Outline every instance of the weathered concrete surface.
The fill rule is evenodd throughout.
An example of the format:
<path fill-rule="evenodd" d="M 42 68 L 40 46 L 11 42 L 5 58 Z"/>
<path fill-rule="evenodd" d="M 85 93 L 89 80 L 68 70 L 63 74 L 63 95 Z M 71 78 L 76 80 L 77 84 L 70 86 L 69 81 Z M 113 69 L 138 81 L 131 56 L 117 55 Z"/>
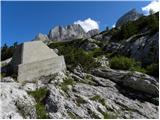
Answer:
<path fill-rule="evenodd" d="M 26 42 L 18 46 L 13 56 L 11 63 L 14 73 L 15 71 L 18 75 L 18 81 L 31 81 L 35 79 L 38 79 L 39 77 L 49 75 L 63 70 L 66 68 L 64 58 L 63 56 L 58 56 L 53 50 L 48 47 L 41 41 L 34 41 L 30 42 Z"/>
<path fill-rule="evenodd" d="M 20 64 L 18 67 L 18 80 L 21 81 L 31 81 L 38 78 L 38 77 L 42 76 L 46 76 L 52 74 L 53 74 L 62 70 L 65 69 L 65 65 L 64 58 L 63 56 L 58 56 L 60 57 L 56 57 L 45 60 L 34 62 L 26 64 Z"/>

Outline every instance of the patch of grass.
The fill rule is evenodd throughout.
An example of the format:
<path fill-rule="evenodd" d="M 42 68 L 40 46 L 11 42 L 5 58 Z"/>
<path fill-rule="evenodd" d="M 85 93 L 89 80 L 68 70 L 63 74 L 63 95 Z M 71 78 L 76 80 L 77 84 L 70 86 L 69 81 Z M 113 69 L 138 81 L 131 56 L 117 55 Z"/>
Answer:
<path fill-rule="evenodd" d="M 154 63 L 146 67 L 147 72 L 146 73 L 155 77 L 159 77 L 159 64 L 158 63 Z"/>
<path fill-rule="evenodd" d="M 72 78 L 68 78 L 64 79 L 64 80 L 62 84 L 60 86 L 63 91 L 67 93 L 68 89 L 69 91 L 68 85 L 69 85 L 73 86 L 75 82 Z"/>
<path fill-rule="evenodd" d="M 100 97 L 102 96 L 96 95 L 91 98 L 89 99 L 95 101 L 96 101 L 100 103 L 104 106 L 106 106 L 105 101 L 105 99 L 103 98 Z"/>
<path fill-rule="evenodd" d="M 131 69 L 134 71 L 141 72 L 142 73 L 146 73 L 146 69 L 139 66 L 135 66 Z"/>
<path fill-rule="evenodd" d="M 45 105 L 44 106 L 43 102 L 48 92 L 47 88 L 42 88 L 38 89 L 34 91 L 28 91 L 28 94 L 32 95 L 34 98 L 36 102 L 36 105 L 35 105 L 37 117 L 39 119 L 48 119 L 49 118 L 48 115 L 47 110 L 46 112 Z"/>
<path fill-rule="evenodd" d="M 45 106 L 43 104 L 39 103 L 38 102 L 35 106 L 36 108 L 37 118 L 40 119 L 48 119 L 49 118 L 47 113 L 46 112 Z"/>
<path fill-rule="evenodd" d="M 47 92 L 48 92 L 47 88 L 39 88 L 41 89 L 37 89 L 36 91 L 28 91 L 28 94 L 32 95 L 35 99 L 37 103 L 41 102 L 46 96 Z"/>
<path fill-rule="evenodd" d="M 136 65 L 136 63 L 133 59 L 123 56 L 117 56 L 113 57 L 110 61 L 110 66 L 113 70 L 114 69 L 129 70 L 130 69 L 134 66 Z"/>
<path fill-rule="evenodd" d="M 114 119 L 118 118 L 114 115 L 108 112 L 103 112 L 105 113 L 102 113 L 104 117 L 104 119 Z"/>
<path fill-rule="evenodd" d="M 76 99 L 77 105 L 80 106 L 82 104 L 88 103 L 81 97 L 79 95 Z"/>

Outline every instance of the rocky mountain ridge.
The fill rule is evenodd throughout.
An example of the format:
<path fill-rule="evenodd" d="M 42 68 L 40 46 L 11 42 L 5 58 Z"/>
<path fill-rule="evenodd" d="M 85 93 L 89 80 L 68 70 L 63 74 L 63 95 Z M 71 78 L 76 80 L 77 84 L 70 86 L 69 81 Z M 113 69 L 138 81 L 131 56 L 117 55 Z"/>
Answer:
<path fill-rule="evenodd" d="M 78 24 L 71 24 L 73 25 L 62 26 L 58 26 L 54 27 L 49 31 L 48 35 L 47 35 L 40 33 L 32 40 L 40 40 L 44 42 L 59 41 L 66 41 L 71 40 L 84 38 L 88 38 L 95 35 L 99 33 L 99 30 L 98 29 L 94 29 L 89 31 L 86 33 L 82 27 Z"/>

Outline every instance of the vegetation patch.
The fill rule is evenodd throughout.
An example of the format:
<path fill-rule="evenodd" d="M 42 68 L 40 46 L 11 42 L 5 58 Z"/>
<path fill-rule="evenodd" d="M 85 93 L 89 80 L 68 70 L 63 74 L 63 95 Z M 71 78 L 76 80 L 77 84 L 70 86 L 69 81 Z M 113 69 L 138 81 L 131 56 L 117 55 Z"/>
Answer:
<path fill-rule="evenodd" d="M 117 56 L 113 57 L 110 61 L 110 66 L 113 70 L 114 69 L 129 70 L 130 69 L 136 65 L 136 62 L 132 59 L 127 57 L 121 56 Z"/>
<path fill-rule="evenodd" d="M 11 46 L 6 45 L 8 44 L 4 44 L 1 48 L 1 59 L 2 61 L 12 57 L 16 47 L 18 43 L 16 42 Z"/>
<path fill-rule="evenodd" d="M 43 103 L 44 100 L 48 92 L 49 91 L 45 88 L 41 88 L 39 89 L 35 90 L 37 91 L 29 91 L 28 94 L 32 95 L 34 98 L 37 104 L 35 105 L 37 117 L 39 119 L 48 119 L 49 118 L 48 115 L 47 110 L 46 112 L 45 105 Z"/>
<path fill-rule="evenodd" d="M 69 85 L 73 86 L 75 83 L 75 81 L 71 78 L 65 78 L 63 82 L 60 86 L 63 91 L 67 93 L 69 89 L 68 86 Z"/>
<path fill-rule="evenodd" d="M 145 29 L 150 31 L 150 35 L 152 35 L 156 33 L 157 31 L 158 33 L 159 27 L 159 17 L 158 13 L 159 15 L 158 11 L 157 13 L 149 15 L 150 16 L 142 16 L 142 17 L 135 21 L 130 21 L 126 23 L 121 26 L 121 29 L 115 28 L 111 29 L 108 34 L 112 35 L 111 39 L 113 40 L 111 41 L 118 41 L 129 38 L 130 37 L 133 35 L 138 34 L 136 33 L 141 33 L 142 31 L 142 29 L 146 28 Z"/>
<path fill-rule="evenodd" d="M 146 67 L 146 71 L 148 71 L 146 73 L 153 76 L 158 77 L 159 77 L 159 64 L 158 63 L 154 63 Z"/>
<path fill-rule="evenodd" d="M 108 112 L 103 112 L 105 113 L 102 113 L 104 117 L 104 119 L 116 119 L 117 118 L 116 115 L 113 114 Z"/>
<path fill-rule="evenodd" d="M 96 51 L 95 49 L 95 53 L 87 52 L 86 52 L 82 49 L 81 49 L 79 44 L 80 44 L 84 41 L 80 40 L 82 41 L 73 40 L 73 41 L 61 43 L 53 43 L 48 46 L 53 49 L 56 48 L 59 50 L 59 55 L 64 55 L 65 61 L 68 69 L 72 69 L 78 65 L 76 64 L 80 64 L 84 69 L 84 71 L 88 71 L 87 72 L 93 68 L 97 67 L 100 65 L 93 59 L 93 55 L 99 54 L 97 49 Z"/>
<path fill-rule="evenodd" d="M 90 100 L 96 101 L 100 103 L 104 106 L 106 106 L 105 99 L 103 98 L 100 97 L 102 96 L 97 95 L 95 97 L 94 95 L 91 99 L 90 97 Z"/>
<path fill-rule="evenodd" d="M 36 109 L 37 118 L 40 119 L 48 119 L 49 118 L 44 105 L 40 103 L 38 103 L 35 105 Z"/>

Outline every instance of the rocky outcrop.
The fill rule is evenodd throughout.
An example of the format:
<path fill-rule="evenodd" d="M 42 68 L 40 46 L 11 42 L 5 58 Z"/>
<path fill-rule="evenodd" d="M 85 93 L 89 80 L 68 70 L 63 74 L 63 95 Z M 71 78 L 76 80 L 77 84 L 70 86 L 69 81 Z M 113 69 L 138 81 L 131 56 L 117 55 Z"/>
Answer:
<path fill-rule="evenodd" d="M 61 72 L 56 74 L 40 78 L 37 82 L 33 83 L 26 83 L 21 85 L 18 83 L 12 81 L 14 80 L 6 80 L 9 78 L 5 78 L 6 82 L 1 82 L 2 88 L 3 90 L 1 94 L 2 103 L 2 107 L 1 118 L 36 118 L 35 109 L 34 107 L 35 103 L 33 98 L 28 95 L 26 91 L 34 91 L 40 88 L 47 88 L 48 92 L 43 102 L 47 113 L 50 119 L 71 119 L 91 119 L 95 118 L 104 119 L 109 119 L 114 118 L 125 119 L 123 118 L 131 119 L 142 118 L 140 119 L 148 118 L 153 119 L 158 118 L 158 108 L 157 83 L 154 78 L 153 78 L 144 74 L 142 78 L 139 78 L 143 75 L 140 73 L 135 73 L 131 76 L 128 71 L 116 71 L 108 68 L 104 69 L 95 70 L 92 74 L 84 73 L 81 67 L 77 67 L 77 68 L 73 70 L 73 73 L 66 71 L 66 73 Z M 146 91 L 145 93 L 141 92 L 136 92 L 136 90 L 128 89 L 128 86 L 134 89 L 136 85 L 139 91 L 139 87 L 140 88 Z M 151 93 L 156 93 L 156 97 L 152 97 Z M 121 81 L 122 85 L 118 83 Z M 147 91 L 150 90 L 150 92 Z"/>
<path fill-rule="evenodd" d="M 123 24 L 128 22 L 129 21 L 134 21 L 141 17 L 142 16 L 144 15 L 139 13 L 134 9 L 133 9 L 131 10 L 123 15 L 124 16 L 120 17 L 116 23 L 116 25 L 117 27 L 123 25 Z"/>
<path fill-rule="evenodd" d="M 82 38 L 84 38 L 88 37 L 88 36 L 83 29 L 79 24 L 72 24 L 74 25 L 63 26 L 65 27 L 61 26 L 57 26 L 51 29 L 49 33 L 49 35 L 48 35 L 50 40 L 58 40 L 56 41 L 70 40 Z"/>
<path fill-rule="evenodd" d="M 95 29 L 88 31 L 87 34 L 90 38 L 91 37 L 100 33 L 100 31 L 98 29 Z"/>
<path fill-rule="evenodd" d="M 78 73 L 81 71 L 77 70 L 76 69 L 76 74 L 72 73 L 69 73 L 67 77 L 74 80 L 76 84 L 68 86 L 70 88 L 66 91 L 65 92 L 62 88 L 61 90 L 61 85 L 49 84 L 48 88 L 50 95 L 46 98 L 46 102 L 45 102 L 47 110 L 49 113 L 50 118 L 54 118 L 58 119 L 63 118 L 73 118 L 71 119 L 80 118 L 86 119 L 97 118 L 101 119 L 108 118 L 121 118 L 119 119 L 126 118 L 130 119 L 135 118 L 158 118 L 158 106 L 148 100 L 153 98 L 152 97 L 150 98 L 145 94 L 133 91 L 125 88 L 121 86 L 116 82 L 108 78 L 97 77 L 93 75 L 84 73 Z M 122 75 L 128 72 L 120 72 L 119 76 L 124 76 Z M 119 79 L 116 74 L 118 74 L 119 73 L 116 73 L 109 76 L 116 76 L 118 80 Z M 139 72 L 135 74 L 138 76 Z M 106 74 L 102 77 L 107 76 Z M 128 82 L 127 80 L 126 78 L 126 82 Z M 141 86 L 142 84 L 138 85 Z"/>
<path fill-rule="evenodd" d="M 20 84 L 16 82 L 11 78 L 3 78 L 1 82 L 0 81 L 1 91 L 1 107 L 0 118 L 3 119 L 21 119 L 25 118 L 30 119 L 36 119 L 36 111 L 35 106 L 34 108 L 35 103 L 34 99 L 30 96 L 29 96 L 25 90 L 21 89 L 21 84 Z"/>
<path fill-rule="evenodd" d="M 34 39 L 33 40 L 33 41 L 38 40 L 45 42 L 47 42 L 49 39 L 47 35 L 42 33 L 38 33 Z"/>
<path fill-rule="evenodd" d="M 83 41 L 80 46 L 80 48 L 84 49 L 86 51 L 93 50 L 97 48 L 98 48 L 100 47 L 96 44 L 100 42 L 95 40 L 96 39 L 89 38 L 84 40 Z"/>
<path fill-rule="evenodd" d="M 131 37 L 125 40 L 116 42 L 109 42 L 104 48 L 106 52 L 110 52 L 115 53 L 122 55 L 125 55 L 133 58 L 138 61 L 141 61 L 142 64 L 149 64 L 158 62 L 159 56 L 159 43 L 158 45 L 159 39 L 159 32 L 158 32 L 153 35 L 149 35 L 147 31 L 146 33 L 143 33 L 131 36 Z"/>
<path fill-rule="evenodd" d="M 117 70 L 109 69 L 97 69 L 99 70 L 95 70 L 94 69 L 93 74 L 106 78 L 107 78 L 114 81 L 115 82 L 127 87 L 129 87 L 136 90 L 147 93 L 154 96 L 158 97 L 159 91 L 158 87 L 159 85 L 159 84 L 156 79 L 145 74 L 144 74 L 137 72 L 133 72 Z"/>
<path fill-rule="evenodd" d="M 97 49 L 95 48 L 99 48 L 99 47 L 96 43 L 88 42 L 86 41 L 82 46 L 81 44 L 81 48 L 87 51 Z"/>

